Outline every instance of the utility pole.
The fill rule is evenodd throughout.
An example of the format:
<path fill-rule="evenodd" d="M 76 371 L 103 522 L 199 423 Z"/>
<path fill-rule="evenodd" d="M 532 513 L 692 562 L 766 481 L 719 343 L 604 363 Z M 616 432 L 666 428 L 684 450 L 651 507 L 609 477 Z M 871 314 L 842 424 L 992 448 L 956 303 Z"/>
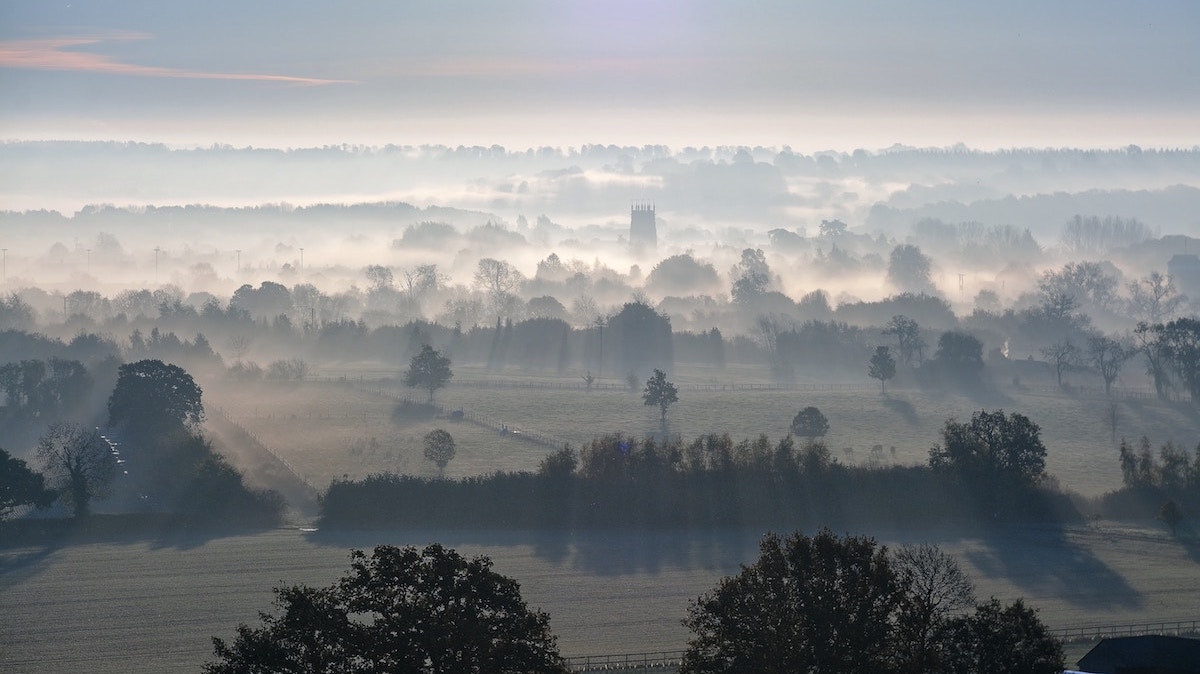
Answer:
<path fill-rule="evenodd" d="M 159 269 L 159 259 L 160 247 L 156 247 L 154 250 L 155 254 L 155 284 L 158 285 Z"/>
<path fill-rule="evenodd" d="M 89 247 L 87 250 L 86 248 L 87 256 L 87 271 L 90 276 L 90 256 L 91 250 Z"/>
<path fill-rule="evenodd" d="M 238 249 L 235 251 L 237 255 L 237 271 L 240 275 L 240 255 L 241 251 L 242 250 Z"/>
<path fill-rule="evenodd" d="M 964 301 L 964 281 L 965 273 L 958 273 L 959 286 L 960 292 L 960 302 Z"/>
<path fill-rule="evenodd" d="M 299 270 L 302 274 L 304 266 L 304 247 L 299 247 L 300 255 L 300 263 L 299 267 L 301 268 Z"/>

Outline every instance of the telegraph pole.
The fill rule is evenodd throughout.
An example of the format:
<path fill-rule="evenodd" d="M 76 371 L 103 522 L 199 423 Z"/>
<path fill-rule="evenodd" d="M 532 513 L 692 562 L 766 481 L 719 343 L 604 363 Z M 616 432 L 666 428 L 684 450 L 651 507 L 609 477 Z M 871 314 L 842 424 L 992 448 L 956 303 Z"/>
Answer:
<path fill-rule="evenodd" d="M 304 247 L 299 247 L 300 255 L 300 263 L 299 267 L 301 268 L 299 270 L 302 274 L 304 266 Z"/>
<path fill-rule="evenodd" d="M 155 284 L 158 285 L 159 269 L 159 259 L 160 247 L 156 247 L 154 250 L 155 254 Z"/>
<path fill-rule="evenodd" d="M 237 255 L 237 270 L 240 275 L 240 255 L 241 251 L 242 250 L 238 249 L 235 251 Z"/>

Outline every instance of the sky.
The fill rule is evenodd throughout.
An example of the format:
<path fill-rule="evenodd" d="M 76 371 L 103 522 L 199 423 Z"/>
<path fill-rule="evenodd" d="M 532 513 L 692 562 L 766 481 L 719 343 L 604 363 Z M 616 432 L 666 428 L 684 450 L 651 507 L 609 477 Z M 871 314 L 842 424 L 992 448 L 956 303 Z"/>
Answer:
<path fill-rule="evenodd" d="M 798 151 L 964 144 L 974 147 L 1190 147 L 1200 145 L 1200 8 L 1194 0 L 1134 2 L 1087 1 L 978 3 L 920 0 L 904 2 L 735 2 L 664 0 L 426 1 L 163 2 L 159 0 L 0 0 L 0 139 L 135 140 L 189 146 L 299 147 L 343 144 L 503 145 L 509 148 L 592 144 L 739 145 L 789 146 Z"/>

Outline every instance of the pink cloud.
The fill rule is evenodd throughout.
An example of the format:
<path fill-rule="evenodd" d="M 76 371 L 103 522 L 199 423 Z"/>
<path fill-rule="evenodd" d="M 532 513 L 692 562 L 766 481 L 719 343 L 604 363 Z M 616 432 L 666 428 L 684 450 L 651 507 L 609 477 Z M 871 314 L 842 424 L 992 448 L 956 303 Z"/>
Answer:
<path fill-rule="evenodd" d="M 149 38 L 145 35 L 129 33 L 103 36 L 45 38 L 32 40 L 0 41 L 0 68 L 86 72 L 147 77 L 278 82 L 310 86 L 343 83 L 347 81 L 268 74 L 248 73 L 219 73 L 140 65 L 120 62 L 103 55 L 72 49 L 106 42 Z"/>

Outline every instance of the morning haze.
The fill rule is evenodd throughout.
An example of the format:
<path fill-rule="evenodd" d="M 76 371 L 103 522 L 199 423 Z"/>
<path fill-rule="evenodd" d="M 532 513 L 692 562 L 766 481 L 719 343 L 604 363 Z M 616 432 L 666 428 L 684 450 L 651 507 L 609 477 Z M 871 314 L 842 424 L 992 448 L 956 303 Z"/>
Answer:
<path fill-rule="evenodd" d="M 403 671 L 633 671 L 1062 672 L 1107 635 L 1148 635 L 1194 651 L 1200 476 L 1200 160 L 1197 10 L 1190 2 L 1069 3 L 1012 9 L 949 4 L 637 2 L 291 3 L 286 8 L 88 1 L 0 7 L 0 670 L 13 671 L 345 671 L 353 662 Z"/>

